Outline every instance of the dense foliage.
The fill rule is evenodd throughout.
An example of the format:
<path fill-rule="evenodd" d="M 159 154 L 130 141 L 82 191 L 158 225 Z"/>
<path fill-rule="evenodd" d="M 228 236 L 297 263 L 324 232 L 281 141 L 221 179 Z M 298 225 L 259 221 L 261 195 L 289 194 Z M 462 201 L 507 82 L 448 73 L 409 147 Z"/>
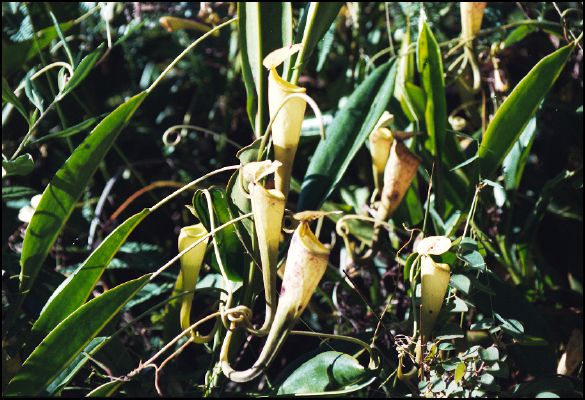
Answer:
<path fill-rule="evenodd" d="M 207 3 L 50 3 L 2 2 L 2 393 L 9 396 L 174 396 L 349 395 L 359 397 L 582 397 L 583 225 L 583 94 L 582 3 Z"/>

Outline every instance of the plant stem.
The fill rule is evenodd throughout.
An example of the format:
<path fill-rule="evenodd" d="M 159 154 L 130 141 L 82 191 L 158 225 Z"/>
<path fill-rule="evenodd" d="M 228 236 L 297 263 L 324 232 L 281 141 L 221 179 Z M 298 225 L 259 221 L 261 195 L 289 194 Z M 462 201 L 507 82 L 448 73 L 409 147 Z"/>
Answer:
<path fill-rule="evenodd" d="M 204 40 L 208 37 L 213 35 L 216 32 L 236 21 L 237 21 L 237 17 L 235 17 L 217 26 L 206 33 L 197 39 L 181 52 L 163 71 L 159 76 L 146 90 L 147 93 L 150 93 L 161 82 L 171 69 L 173 69 L 180 60 L 195 47 Z"/>

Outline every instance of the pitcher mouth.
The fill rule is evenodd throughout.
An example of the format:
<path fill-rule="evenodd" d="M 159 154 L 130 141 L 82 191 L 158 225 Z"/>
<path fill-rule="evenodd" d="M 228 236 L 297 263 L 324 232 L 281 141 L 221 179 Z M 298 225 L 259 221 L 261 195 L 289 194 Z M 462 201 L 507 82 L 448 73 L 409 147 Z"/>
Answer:
<path fill-rule="evenodd" d="M 318 240 L 318 238 L 314 235 L 307 222 L 301 222 L 301 226 L 300 226 L 298 231 L 301 242 L 308 251 L 318 254 L 323 255 L 327 255 L 330 253 L 330 249 Z"/>
<path fill-rule="evenodd" d="M 181 229 L 181 233 L 187 236 L 187 237 L 196 238 L 202 237 L 208 233 L 206 229 L 202 223 L 201 223 L 193 225 L 184 227 Z"/>
<path fill-rule="evenodd" d="M 254 184 L 255 190 L 260 190 L 264 193 L 263 194 L 272 199 L 276 200 L 281 201 L 285 200 L 285 197 L 281 190 L 275 189 L 267 189 L 261 185 L 259 184 Z M 252 183 L 251 186 L 253 185 Z"/>
<path fill-rule="evenodd" d="M 305 93 L 307 89 L 293 84 L 281 78 L 275 68 L 270 69 L 270 78 L 274 80 L 281 90 L 287 93 Z"/>
<path fill-rule="evenodd" d="M 424 256 L 424 257 L 428 257 L 430 259 L 433 266 L 434 267 L 444 272 L 450 273 L 450 267 L 448 264 L 442 263 L 438 263 L 433 260 L 432 257 L 428 256 Z"/>

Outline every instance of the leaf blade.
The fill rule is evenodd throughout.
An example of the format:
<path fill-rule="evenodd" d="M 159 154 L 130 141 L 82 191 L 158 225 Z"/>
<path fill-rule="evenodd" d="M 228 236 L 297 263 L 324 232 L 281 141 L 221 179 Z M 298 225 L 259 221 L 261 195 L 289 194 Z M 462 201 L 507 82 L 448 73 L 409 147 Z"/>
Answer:
<path fill-rule="evenodd" d="M 394 78 L 396 74 L 396 64 L 392 61 L 379 67 L 353 92 L 344 108 L 337 113 L 327 130 L 327 139 L 320 142 L 310 162 L 302 184 L 298 209 L 300 211 L 318 209 L 326 198 L 330 195 L 374 127 L 389 101 L 393 92 Z"/>
<path fill-rule="evenodd" d="M 267 72 L 262 63 L 264 57 L 274 50 L 292 44 L 292 11 L 290 3 L 238 2 L 238 39 L 241 52 L 242 73 L 247 95 L 247 109 L 249 118 L 257 138 L 264 133 L 264 128 L 268 122 L 267 77 Z"/>
<path fill-rule="evenodd" d="M 136 279 L 122 284 L 93 299 L 81 307 L 58 325 L 39 345 L 27 359 L 18 373 L 10 382 L 6 391 L 6 395 L 33 396 L 45 390 L 91 341 L 118 312 L 121 308 L 149 279 L 151 274 Z"/>
<path fill-rule="evenodd" d="M 501 165 L 507 155 L 536 111 L 539 105 L 553 85 L 560 74 L 574 48 L 574 44 L 570 44 L 559 49 L 540 60 L 531 70 L 516 86 L 498 110 L 488 126 L 478 150 L 481 172 L 483 177 L 488 178 L 494 174 L 499 165 Z"/>
<path fill-rule="evenodd" d="M 73 210 L 74 205 L 81 195 L 87 183 L 96 170 L 99 163 L 105 155 L 119 134 L 146 96 L 147 92 L 141 92 L 121 105 L 100 122 L 91 133 L 73 153 L 53 178 L 43 193 L 42 197 L 27 229 L 25 235 L 21 257 L 20 291 L 23 295 L 30 289 L 52 246 Z"/>
<path fill-rule="evenodd" d="M 348 386 L 356 384 L 368 376 L 368 370 L 361 366 L 356 359 L 346 354 L 335 351 L 329 351 L 321 353 L 305 362 L 293 372 L 278 386 L 277 391 L 278 395 L 290 394 L 317 393 L 329 390 L 341 389 Z"/>
<path fill-rule="evenodd" d="M 138 224 L 151 212 L 148 208 L 129 218 L 112 232 L 105 239 L 83 263 L 78 270 L 67 278 L 53 293 L 42 310 L 40 315 L 32 327 L 31 334 L 28 340 L 27 347 L 34 348 L 41 340 L 45 336 L 72 313 L 85 303 L 95 285 L 110 262 L 119 249 Z"/>

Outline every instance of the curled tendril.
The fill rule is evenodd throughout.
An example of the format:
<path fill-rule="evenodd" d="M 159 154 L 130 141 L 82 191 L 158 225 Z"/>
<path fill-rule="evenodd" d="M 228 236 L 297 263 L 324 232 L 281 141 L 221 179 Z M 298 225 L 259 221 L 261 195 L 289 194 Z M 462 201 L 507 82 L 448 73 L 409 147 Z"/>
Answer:
<path fill-rule="evenodd" d="M 236 142 L 230 139 L 224 134 L 219 133 L 200 126 L 183 124 L 179 124 L 170 127 L 163 133 L 162 138 L 164 145 L 170 147 L 174 147 L 178 145 L 182 139 L 182 138 L 186 136 L 186 130 L 188 129 L 194 131 L 203 133 L 225 141 L 226 142 L 238 149 L 242 149 L 242 146 Z M 169 139 L 169 138 L 172 134 L 176 135 L 173 141 Z M 177 132 L 180 128 L 181 132 Z"/>
<path fill-rule="evenodd" d="M 59 61 L 52 63 L 44 67 L 32 75 L 30 78 L 31 81 L 36 79 L 43 74 L 50 70 L 54 68 L 60 67 L 64 68 L 68 71 L 69 77 L 70 79 L 73 75 L 74 71 L 72 66 L 68 63 L 60 61 Z"/>

